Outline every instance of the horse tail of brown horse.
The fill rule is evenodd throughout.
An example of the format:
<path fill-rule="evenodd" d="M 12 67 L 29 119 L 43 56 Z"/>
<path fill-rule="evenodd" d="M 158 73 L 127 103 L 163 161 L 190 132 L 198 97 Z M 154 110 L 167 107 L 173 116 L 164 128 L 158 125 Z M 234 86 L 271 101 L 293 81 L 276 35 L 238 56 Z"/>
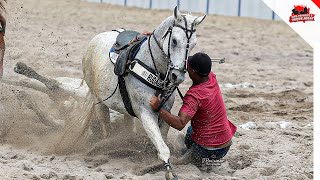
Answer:
<path fill-rule="evenodd" d="M 0 0 L 0 26 L 1 24 L 0 31 L 0 79 L 2 78 L 3 74 L 3 61 L 5 49 L 5 42 L 4 38 L 6 25 L 6 20 L 5 16 L 6 12 L 5 7 L 6 0 Z"/>

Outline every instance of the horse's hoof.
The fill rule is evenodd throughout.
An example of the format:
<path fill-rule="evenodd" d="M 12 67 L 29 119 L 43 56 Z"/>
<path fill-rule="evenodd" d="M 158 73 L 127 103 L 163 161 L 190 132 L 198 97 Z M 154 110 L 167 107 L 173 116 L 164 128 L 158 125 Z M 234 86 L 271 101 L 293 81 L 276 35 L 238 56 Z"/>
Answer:
<path fill-rule="evenodd" d="M 178 180 L 178 176 L 172 172 L 171 171 L 167 171 L 165 175 L 166 179 L 167 180 Z"/>
<path fill-rule="evenodd" d="M 33 79 L 33 75 L 34 77 L 37 73 L 31 68 L 24 63 L 20 62 L 16 63 L 16 64 L 14 68 L 14 72 L 16 72 L 16 73 L 24 75 L 28 77 L 32 77 Z"/>
<path fill-rule="evenodd" d="M 24 63 L 18 62 L 14 68 L 14 72 L 19 73 L 17 74 L 22 74 L 22 71 L 25 69 L 26 65 Z"/>

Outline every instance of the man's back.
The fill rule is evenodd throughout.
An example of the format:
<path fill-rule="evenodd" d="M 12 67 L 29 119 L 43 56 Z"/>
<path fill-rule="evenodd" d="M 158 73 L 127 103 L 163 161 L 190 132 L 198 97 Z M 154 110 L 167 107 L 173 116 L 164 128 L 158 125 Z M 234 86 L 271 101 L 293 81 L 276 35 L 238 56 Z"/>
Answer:
<path fill-rule="evenodd" d="M 236 127 L 228 120 L 225 106 L 219 86 L 215 75 L 211 72 L 210 72 L 208 81 L 195 85 L 191 86 L 184 98 L 184 103 L 182 107 L 181 106 L 181 111 L 186 113 L 190 116 L 193 117 L 191 121 L 193 132 L 191 136 L 194 141 L 199 144 L 203 146 L 209 147 L 216 146 L 223 144 L 230 140 L 236 131 Z"/>

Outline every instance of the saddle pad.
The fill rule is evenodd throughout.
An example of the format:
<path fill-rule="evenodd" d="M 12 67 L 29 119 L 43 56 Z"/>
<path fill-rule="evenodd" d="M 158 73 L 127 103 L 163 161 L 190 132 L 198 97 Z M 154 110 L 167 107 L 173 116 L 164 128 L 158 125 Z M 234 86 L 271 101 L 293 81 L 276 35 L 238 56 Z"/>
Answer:
<path fill-rule="evenodd" d="M 115 50 L 112 46 L 109 51 L 109 57 L 112 63 L 115 64 L 116 64 L 116 62 L 119 56 L 119 54 L 115 52 Z"/>

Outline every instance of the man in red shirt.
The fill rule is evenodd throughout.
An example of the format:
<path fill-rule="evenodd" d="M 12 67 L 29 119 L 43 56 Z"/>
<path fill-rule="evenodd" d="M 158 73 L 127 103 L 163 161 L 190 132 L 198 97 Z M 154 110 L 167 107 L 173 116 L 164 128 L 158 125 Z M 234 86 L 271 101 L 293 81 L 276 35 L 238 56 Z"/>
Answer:
<path fill-rule="evenodd" d="M 190 150 L 193 160 L 205 162 L 203 160 L 216 160 L 220 159 L 226 155 L 232 143 L 231 139 L 236 131 L 236 127 L 228 120 L 225 106 L 219 86 L 215 74 L 211 70 L 211 65 L 212 65 L 210 57 L 206 54 L 201 52 L 190 56 L 187 61 L 187 69 L 189 76 L 193 82 L 192 86 L 189 89 L 183 99 L 183 103 L 178 116 L 173 115 L 162 107 L 159 111 L 160 117 L 172 127 L 179 130 L 183 129 L 187 123 L 191 120 L 191 125 L 188 129 L 185 139 L 185 143 L 188 149 Z M 160 104 L 160 97 L 153 96 L 149 103 L 153 110 L 157 110 Z"/>

